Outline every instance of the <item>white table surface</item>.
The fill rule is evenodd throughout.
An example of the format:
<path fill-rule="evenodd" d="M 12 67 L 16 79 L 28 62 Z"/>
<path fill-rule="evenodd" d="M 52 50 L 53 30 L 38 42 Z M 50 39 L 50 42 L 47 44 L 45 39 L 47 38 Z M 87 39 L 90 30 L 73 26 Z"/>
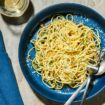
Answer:
<path fill-rule="evenodd" d="M 35 93 L 33 93 L 33 92 L 29 85 L 24 77 L 19 65 L 18 58 L 18 46 L 21 35 L 22 32 L 24 28 L 27 23 L 19 26 L 9 25 L 3 20 L 2 16 L 0 16 L 0 28 L 3 34 L 5 44 L 7 52 L 8 52 L 9 56 L 11 59 L 13 66 L 17 81 L 21 95 L 25 105 L 63 105 L 61 104 L 60 104 L 53 102 L 47 100 Z M 34 7 L 34 14 L 35 14 L 39 11 L 47 6 L 58 3 L 65 2 L 71 2 L 83 4 L 88 6 L 96 10 L 102 15 L 105 17 L 105 0 L 31 0 Z M 86 101 L 86 105 L 105 105 L 105 91 L 102 91 L 104 92 L 100 92 L 102 93 L 96 96 L 96 97 L 91 100 L 87 102 Z M 79 105 L 77 104 L 72 104 L 75 105 Z"/>

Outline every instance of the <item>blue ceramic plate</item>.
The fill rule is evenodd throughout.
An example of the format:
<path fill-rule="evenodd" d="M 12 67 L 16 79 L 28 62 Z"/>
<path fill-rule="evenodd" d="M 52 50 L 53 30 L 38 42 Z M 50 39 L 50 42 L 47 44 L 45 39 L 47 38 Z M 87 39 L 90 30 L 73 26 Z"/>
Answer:
<path fill-rule="evenodd" d="M 26 59 L 28 50 L 31 48 L 32 48 L 32 44 L 30 42 L 31 39 L 35 38 L 36 33 L 38 30 L 41 23 L 46 23 L 52 18 L 50 17 L 57 15 L 55 14 L 60 14 L 65 16 L 65 15 L 69 13 L 73 15 L 74 17 L 74 21 L 77 23 L 82 22 L 86 25 L 90 27 L 91 27 L 95 28 L 99 30 L 100 37 L 102 42 L 101 45 L 102 49 L 103 48 L 105 47 L 105 21 L 103 17 L 98 14 L 98 13 L 91 9 L 85 6 L 78 4 L 63 3 L 61 4 L 57 4 L 49 7 L 41 11 L 33 17 L 24 30 L 23 34 L 22 34 L 19 46 L 19 60 L 21 68 L 26 78 L 33 90 L 40 94 L 48 99 L 58 102 L 65 102 L 73 93 L 76 89 L 66 88 L 64 88 L 60 90 L 56 90 L 48 88 L 42 81 L 40 76 L 36 73 L 35 74 L 35 70 L 31 67 L 31 62 L 28 62 Z M 94 82 L 90 92 L 87 97 L 87 99 L 89 99 L 96 95 L 104 89 L 105 89 L 105 75 L 99 77 L 98 78 L 97 76 Z M 79 102 L 81 100 L 81 96 L 84 89 L 82 89 L 78 96 L 75 100 L 75 102 Z M 31 57 L 33 58 L 35 53 L 34 49 L 31 53 Z"/>

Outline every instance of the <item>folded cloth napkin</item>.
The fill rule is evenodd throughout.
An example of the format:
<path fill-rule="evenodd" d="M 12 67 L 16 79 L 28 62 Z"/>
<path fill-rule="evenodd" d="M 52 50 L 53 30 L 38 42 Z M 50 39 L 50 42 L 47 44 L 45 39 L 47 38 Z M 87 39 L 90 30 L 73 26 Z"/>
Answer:
<path fill-rule="evenodd" d="M 19 91 L 16 80 L 13 70 L 11 62 L 6 52 L 4 45 L 1 30 L 0 33 L 0 105 L 24 105 L 21 97 Z"/>

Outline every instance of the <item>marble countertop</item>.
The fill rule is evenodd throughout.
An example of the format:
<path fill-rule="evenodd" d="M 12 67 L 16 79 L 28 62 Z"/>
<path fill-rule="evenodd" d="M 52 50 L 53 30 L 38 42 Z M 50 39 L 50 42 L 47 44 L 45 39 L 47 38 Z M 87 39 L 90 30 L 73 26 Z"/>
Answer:
<path fill-rule="evenodd" d="M 44 98 L 33 92 L 29 85 L 24 77 L 19 65 L 18 58 L 18 46 L 21 35 L 22 32 L 27 23 L 20 25 L 12 25 L 5 20 L 6 19 L 1 16 L 0 17 L 0 28 L 3 34 L 5 44 L 8 54 L 11 59 L 13 66 L 17 81 L 21 95 L 25 105 L 63 105 L 48 100 Z M 77 3 L 83 4 L 88 6 L 96 10 L 102 15 L 105 17 L 105 0 L 31 0 L 32 4 L 31 6 L 33 6 L 33 11 L 29 11 L 32 12 L 35 14 L 39 11 L 47 6 L 58 3 L 66 2 Z M 105 105 L 105 91 L 102 91 L 102 92 L 91 100 L 86 102 L 86 104 L 84 105 Z M 75 105 L 79 105 L 77 104 L 72 104 Z"/>

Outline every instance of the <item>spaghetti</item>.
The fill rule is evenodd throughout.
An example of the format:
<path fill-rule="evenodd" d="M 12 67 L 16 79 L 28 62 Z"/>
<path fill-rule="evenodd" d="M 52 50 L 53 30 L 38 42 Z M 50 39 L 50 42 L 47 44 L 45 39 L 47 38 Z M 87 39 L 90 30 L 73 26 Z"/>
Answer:
<path fill-rule="evenodd" d="M 95 29 L 90 28 L 82 23 L 76 24 L 77 23 L 73 22 L 73 18 L 70 13 L 66 17 L 66 18 L 63 16 L 57 16 L 56 18 L 52 18 L 50 22 L 46 25 L 41 25 L 41 27 L 39 31 L 37 33 L 36 39 L 34 40 L 32 40 L 32 42 L 36 51 L 35 57 L 32 61 L 32 66 L 38 74 L 40 74 L 44 83 L 51 88 L 58 89 L 60 89 L 67 85 L 73 88 L 75 88 L 82 84 L 89 74 L 89 72 L 85 69 L 87 69 L 87 65 L 90 64 L 95 66 L 98 64 L 99 58 L 98 51 L 100 51 L 100 38 L 97 30 L 97 34 L 94 30 Z M 69 20 L 69 16 L 70 16 L 72 20 Z"/>

